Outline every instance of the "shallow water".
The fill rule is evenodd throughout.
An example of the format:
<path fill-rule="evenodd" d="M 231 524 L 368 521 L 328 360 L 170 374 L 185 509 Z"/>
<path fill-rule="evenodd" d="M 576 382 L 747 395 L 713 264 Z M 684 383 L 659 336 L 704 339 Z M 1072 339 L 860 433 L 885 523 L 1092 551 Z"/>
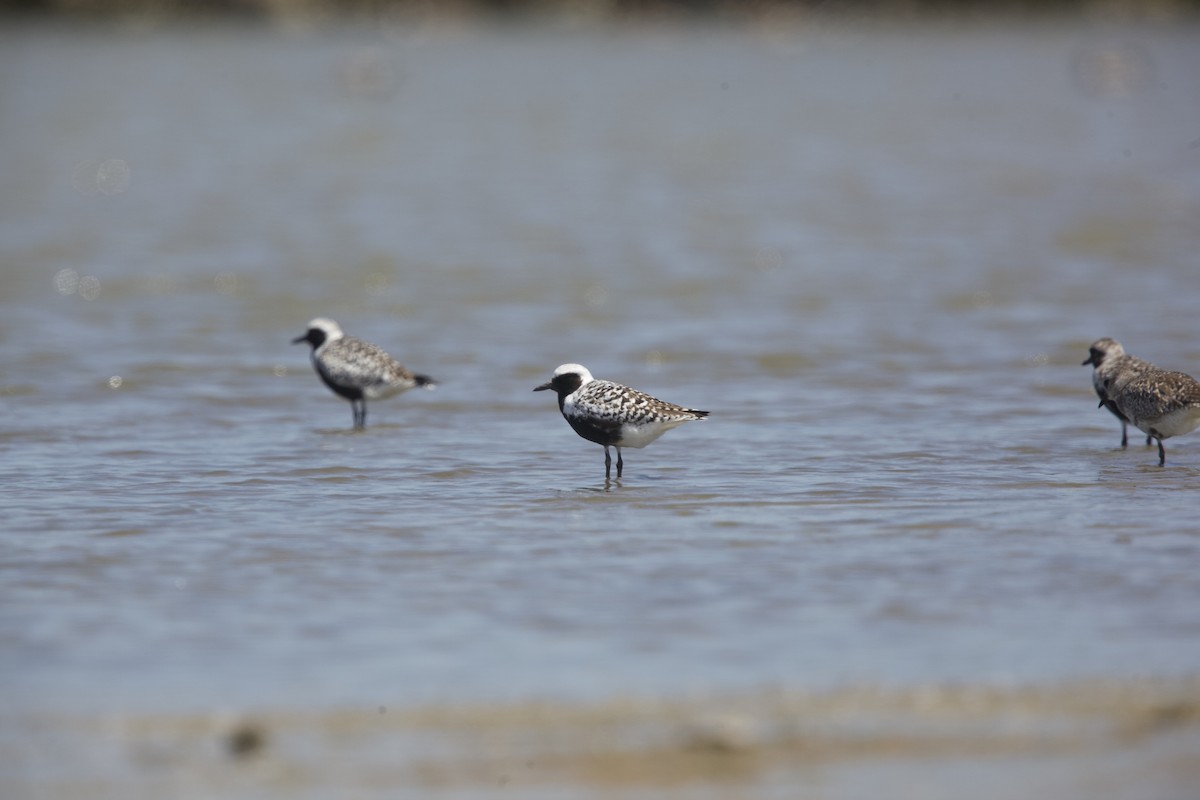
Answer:
<path fill-rule="evenodd" d="M 1156 684 L 1200 669 L 1199 437 L 1168 440 L 1166 469 L 1138 437 L 1122 452 L 1117 421 L 1097 408 L 1083 360 L 1089 341 L 1107 334 L 1156 364 L 1200 373 L 1194 309 L 1200 292 L 1200 117 L 1196 28 L 864 29 L 829 25 L 781 31 L 392 30 L 303 33 L 25 28 L 0 32 L 0 134 L 7 168 L 0 203 L 0 497 L 0 636 L 5 715 L 201 714 L 213 709 L 402 709 L 554 701 L 604 704 L 621 696 L 702 698 L 780 688 L 817 692 L 858 686 Z M 563 361 L 713 414 L 627 456 L 624 480 L 605 485 L 602 450 L 574 436 L 547 395 L 529 391 Z M 294 336 L 322 314 L 440 380 L 440 388 L 370 405 L 367 431 L 351 432 L 349 406 L 319 384 Z M 853 796 L 857 778 L 846 774 L 828 796 Z"/>

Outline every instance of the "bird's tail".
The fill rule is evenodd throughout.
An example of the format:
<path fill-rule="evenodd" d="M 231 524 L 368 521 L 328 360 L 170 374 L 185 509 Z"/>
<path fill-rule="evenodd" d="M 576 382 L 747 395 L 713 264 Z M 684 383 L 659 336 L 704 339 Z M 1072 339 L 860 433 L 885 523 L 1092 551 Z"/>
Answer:
<path fill-rule="evenodd" d="M 413 378 L 417 386 L 431 390 L 437 387 L 437 382 L 429 376 L 421 374 L 415 374 Z"/>

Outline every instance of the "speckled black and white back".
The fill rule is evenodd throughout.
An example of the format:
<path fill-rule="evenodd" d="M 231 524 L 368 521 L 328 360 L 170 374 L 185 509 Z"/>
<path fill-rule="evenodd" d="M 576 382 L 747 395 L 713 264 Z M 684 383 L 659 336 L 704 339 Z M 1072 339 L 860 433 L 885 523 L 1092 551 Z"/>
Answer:
<path fill-rule="evenodd" d="M 1110 365 L 1105 357 L 1102 402 L 1110 406 L 1119 417 L 1158 441 L 1159 465 L 1165 465 L 1165 451 L 1163 440 L 1191 432 L 1200 426 L 1200 381 L 1183 372 L 1164 370 L 1144 362 L 1132 365 L 1117 359 Z"/>
<path fill-rule="evenodd" d="M 430 381 L 412 373 L 378 346 L 358 338 L 345 335 L 337 325 L 330 320 L 317 319 L 310 323 L 310 329 L 323 322 L 326 326 L 326 340 L 312 351 L 313 364 L 323 379 L 334 391 L 348 390 L 361 392 L 366 399 L 375 400 L 391 397 L 418 386 L 428 385 Z"/>
<path fill-rule="evenodd" d="M 317 318 L 309 321 L 305 335 L 295 338 L 294 343 L 307 342 L 312 346 L 311 358 L 314 368 L 324 383 L 337 394 L 351 401 L 354 408 L 356 428 L 365 425 L 365 401 L 388 398 L 417 387 L 433 388 L 436 384 L 430 377 L 409 371 L 380 347 L 358 338 L 346 335 L 334 320 L 326 318 Z"/>
<path fill-rule="evenodd" d="M 708 412 L 685 408 L 656 398 L 637 390 L 612 381 L 594 379 L 585 368 L 579 367 L 583 379 L 579 388 L 564 399 L 562 411 L 567 420 L 614 428 L 618 438 L 609 443 L 623 447 L 642 448 L 669 430 L 686 422 L 706 417 Z"/>
<path fill-rule="evenodd" d="M 587 368 L 577 364 L 563 364 L 556 369 L 551 381 L 538 388 L 553 388 L 558 394 L 560 409 L 564 417 L 576 432 L 585 439 L 607 446 L 643 448 L 669 430 L 686 422 L 705 418 L 710 412 L 691 409 L 660 400 L 637 390 L 612 381 L 595 379 Z"/>
<path fill-rule="evenodd" d="M 1132 423 L 1144 432 L 1161 439 L 1190 433 L 1200 425 L 1200 382 L 1186 373 L 1153 368 L 1142 372 L 1125 383 L 1113 397 L 1118 407 Z"/>

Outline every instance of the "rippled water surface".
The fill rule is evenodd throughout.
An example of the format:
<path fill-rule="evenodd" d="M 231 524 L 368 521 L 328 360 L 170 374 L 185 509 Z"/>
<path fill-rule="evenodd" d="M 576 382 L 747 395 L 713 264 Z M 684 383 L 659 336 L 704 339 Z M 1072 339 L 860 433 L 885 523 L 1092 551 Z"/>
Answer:
<path fill-rule="evenodd" d="M 1171 680 L 1200 672 L 1200 436 L 1168 440 L 1166 468 L 1137 436 L 1121 451 L 1117 421 L 1097 407 L 1083 359 L 1091 340 L 1107 334 L 1156 364 L 1200 374 L 1200 116 L 1196 28 L 863 29 L 821 26 L 779 32 L 455 30 L 308 32 L 10 29 L 0 34 L 0 143 L 6 168 L 0 204 L 0 665 L 6 714 L 198 713 L 213 709 L 480 707 L 547 700 L 603 704 L 624 696 L 665 697 L 932 685 L 999 686 Z M 563 361 L 712 414 L 627 455 L 624 480 L 605 485 L 602 449 L 575 437 L 538 385 Z M 352 432 L 350 407 L 321 386 L 294 338 L 318 314 L 383 347 L 442 386 L 371 405 L 367 431 Z M 873 796 L 859 771 L 827 796 Z"/>

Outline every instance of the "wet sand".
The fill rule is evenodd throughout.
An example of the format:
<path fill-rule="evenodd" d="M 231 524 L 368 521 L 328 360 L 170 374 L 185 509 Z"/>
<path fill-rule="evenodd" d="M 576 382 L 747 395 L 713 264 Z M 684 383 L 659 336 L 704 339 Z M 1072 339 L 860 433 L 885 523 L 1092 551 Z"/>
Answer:
<path fill-rule="evenodd" d="M 943 686 L 904 689 L 862 688 L 819 693 L 768 691 L 722 697 L 663 700 L 617 699 L 595 704 L 542 702 L 401 709 L 388 708 L 125 715 L 34 715 L 8 719 L 2 730 L 4 769 L 17 796 L 50 798 L 217 797 L 538 797 L 972 797 L 1139 798 L 1185 798 L 1200 779 L 1200 680 L 1085 682 L 1062 686 L 995 688 Z"/>

